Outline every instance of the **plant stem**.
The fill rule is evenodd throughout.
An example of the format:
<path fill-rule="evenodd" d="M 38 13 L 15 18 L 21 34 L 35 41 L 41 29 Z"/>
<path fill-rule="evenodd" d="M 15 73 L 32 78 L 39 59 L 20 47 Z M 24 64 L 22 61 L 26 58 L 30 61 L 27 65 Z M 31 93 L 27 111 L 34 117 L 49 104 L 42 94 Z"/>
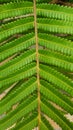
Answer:
<path fill-rule="evenodd" d="M 38 91 L 38 130 L 40 130 L 40 124 L 41 116 L 40 103 L 40 82 L 39 69 L 39 51 L 38 38 L 38 34 L 37 25 L 37 21 L 36 17 L 37 19 L 36 8 L 36 0 L 33 0 L 34 6 L 34 23 L 35 29 L 35 33 L 36 47 L 36 59 L 37 69 L 36 67 L 37 71 L 36 69 L 37 73 L 37 83 L 38 89 L 37 87 Z"/>

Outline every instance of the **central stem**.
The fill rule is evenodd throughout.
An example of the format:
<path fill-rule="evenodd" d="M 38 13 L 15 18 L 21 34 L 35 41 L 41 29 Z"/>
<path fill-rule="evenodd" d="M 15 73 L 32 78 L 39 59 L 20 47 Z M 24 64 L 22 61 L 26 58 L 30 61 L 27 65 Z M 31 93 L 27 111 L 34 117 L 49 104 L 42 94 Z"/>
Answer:
<path fill-rule="evenodd" d="M 38 35 L 37 24 L 37 20 L 36 7 L 36 0 L 33 0 L 34 4 L 34 21 L 35 29 L 35 33 L 36 47 L 36 57 L 37 71 L 37 83 L 38 89 L 37 87 L 38 91 L 38 130 L 40 130 L 40 124 L 41 116 L 40 103 L 40 82 L 39 69 L 39 50 L 38 39 Z"/>

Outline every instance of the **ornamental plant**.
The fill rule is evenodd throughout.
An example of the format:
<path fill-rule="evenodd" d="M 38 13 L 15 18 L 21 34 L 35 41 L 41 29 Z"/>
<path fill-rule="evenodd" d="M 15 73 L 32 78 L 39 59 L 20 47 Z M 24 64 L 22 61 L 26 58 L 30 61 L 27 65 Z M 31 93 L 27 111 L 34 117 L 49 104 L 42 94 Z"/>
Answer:
<path fill-rule="evenodd" d="M 73 130 L 73 123 L 68 120 L 64 115 L 68 113 L 73 114 L 73 100 L 72 102 L 73 94 L 73 38 L 73 8 L 61 5 L 53 4 L 48 0 L 0 0 L 0 95 L 8 90 L 7 92 L 0 101 L 0 113 L 1 117 L 0 122 L 0 130 L 6 130 L 9 128 L 13 130 L 30 130 L 34 129 L 43 130 L 52 130 L 54 129 L 52 125 L 49 121 L 49 118 L 55 122 L 64 130 Z M 13 105 L 15 107 L 13 110 Z"/>

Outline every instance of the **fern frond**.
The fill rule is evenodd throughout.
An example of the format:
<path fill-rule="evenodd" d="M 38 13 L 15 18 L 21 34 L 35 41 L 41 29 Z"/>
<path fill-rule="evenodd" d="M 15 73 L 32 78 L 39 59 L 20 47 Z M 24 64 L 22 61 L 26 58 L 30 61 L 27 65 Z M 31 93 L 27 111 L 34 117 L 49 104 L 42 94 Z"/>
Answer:
<path fill-rule="evenodd" d="M 41 124 L 40 124 L 40 128 L 41 130 L 53 130 L 52 126 L 50 125 L 49 121 L 47 121 L 47 119 L 44 116 L 41 117 Z M 42 114 L 43 115 L 43 114 Z"/>
<path fill-rule="evenodd" d="M 68 56 L 64 56 L 64 55 L 58 53 L 45 50 L 41 50 L 39 51 L 40 55 L 39 58 L 40 56 L 40 61 L 44 62 L 42 63 L 47 63 L 51 65 L 55 65 L 56 66 L 61 67 L 68 70 L 69 71 L 73 72 L 73 58 L 69 56 L 68 58 Z"/>
<path fill-rule="evenodd" d="M 43 130 L 52 130 L 54 129 L 49 119 L 51 119 L 59 125 L 61 129 L 72 130 L 73 128 L 73 124 L 64 115 L 68 113 L 73 114 L 73 104 L 72 100 L 73 96 L 73 80 L 72 82 L 73 74 L 73 43 L 72 39 L 73 31 L 73 8 L 69 7 L 66 7 L 54 4 L 48 3 L 52 0 L 0 0 L 0 130 L 5 130 L 9 129 L 18 130 L 30 130 L 34 129 Z"/>
<path fill-rule="evenodd" d="M 21 104 L 20 105 L 19 107 L 5 116 L 4 119 L 0 120 L 0 124 L 1 130 L 8 128 L 9 126 L 13 124 L 19 119 L 28 113 L 33 111 L 37 106 L 37 99 L 34 95 L 34 97 L 30 97 Z M 27 103 L 28 101 L 28 105 Z"/>
<path fill-rule="evenodd" d="M 38 29 L 40 29 L 42 31 L 51 32 L 56 33 L 60 33 L 73 34 L 73 22 L 67 22 L 69 21 L 66 22 L 62 20 L 51 19 L 47 18 L 38 18 L 37 23 L 38 21 Z"/>
<path fill-rule="evenodd" d="M 30 51 L 25 51 L 25 53 L 23 53 L 19 56 L 11 60 L 2 66 L 1 65 L 0 72 L 0 77 L 4 77 L 10 74 L 14 73 L 14 71 L 16 71 L 23 67 L 23 66 L 28 64 L 35 60 L 35 54 L 36 56 L 35 51 L 36 50 L 28 50 Z"/>
<path fill-rule="evenodd" d="M 21 33 L 25 31 L 29 31 L 27 30 L 35 28 L 34 27 L 33 21 L 33 17 L 28 17 L 30 18 L 23 18 L 15 21 L 1 26 L 0 31 L 0 42 L 3 38 L 7 38 L 7 37 L 17 33 Z"/>
<path fill-rule="evenodd" d="M 64 54 L 73 56 L 73 42 L 69 41 L 71 40 L 66 40 L 66 39 L 55 36 L 49 34 L 43 33 L 45 34 L 41 33 L 37 36 L 39 36 L 38 41 L 39 41 L 39 45 L 43 46 L 54 51 L 56 51 L 60 52 Z"/>
<path fill-rule="evenodd" d="M 69 78 L 59 72 L 46 65 L 40 65 L 40 73 L 41 77 L 50 82 L 54 84 L 55 86 L 56 84 L 56 87 L 60 88 L 58 89 L 63 89 L 64 90 L 72 96 L 73 96 L 73 85 L 72 80 L 68 79 Z"/>
<path fill-rule="evenodd" d="M 44 17 L 52 18 L 61 19 L 67 21 L 73 21 L 73 9 L 70 7 L 65 6 L 67 7 L 63 6 L 62 6 L 54 4 L 48 4 L 44 3 L 46 4 L 43 3 L 41 4 L 37 4 L 37 14 L 41 17 L 45 16 Z"/>
<path fill-rule="evenodd" d="M 23 1 L 18 3 L 16 2 L 12 3 L 8 3 L 0 6 L 0 19 L 9 18 L 10 17 L 14 17 L 27 14 L 33 13 L 33 3 L 31 2 L 25 2 Z"/>
<path fill-rule="evenodd" d="M 59 111 L 54 108 L 56 107 L 54 107 L 48 102 L 44 99 L 42 97 L 41 108 L 43 113 L 44 111 L 44 115 L 45 114 L 56 122 L 60 125 L 63 130 L 64 128 L 68 130 L 72 130 L 73 126 L 73 124 L 70 123 Z"/>
<path fill-rule="evenodd" d="M 38 121 L 37 116 L 34 112 L 34 115 L 30 116 L 29 117 L 29 118 L 25 119 L 27 120 L 24 120 L 13 129 L 14 130 L 18 129 L 19 130 L 27 130 L 25 129 L 30 130 L 36 128 L 37 124 L 38 126 L 38 122 L 37 119 Z"/>
<path fill-rule="evenodd" d="M 34 89 L 35 91 L 37 87 L 36 78 L 35 79 L 34 77 L 30 79 L 25 82 L 21 83 L 21 82 L 16 85 L 13 89 L 14 90 L 10 92 L 0 103 L 0 114 L 4 113 L 4 111 L 8 111 L 11 107 L 12 105 L 20 101 L 25 97 L 30 95 L 30 94 L 34 92 Z"/>
<path fill-rule="evenodd" d="M 7 84 L 10 84 L 25 78 L 27 78 L 35 74 L 36 72 L 36 67 L 35 63 L 31 63 L 30 65 L 25 66 L 21 69 L 12 74 L 7 76 L 8 77 L 4 77 L 0 78 L 0 88 Z"/>
<path fill-rule="evenodd" d="M 34 45 L 35 41 L 34 33 L 29 33 L 31 34 L 26 34 L 26 35 L 12 41 L 8 43 L 7 43 L 0 47 L 0 61 L 1 61 L 16 53 L 20 53 L 18 52 L 25 50 L 23 49 L 27 49 L 33 45 Z"/>
<path fill-rule="evenodd" d="M 61 107 L 66 111 L 71 113 L 72 115 L 73 113 L 73 105 L 71 101 L 57 90 L 54 86 L 49 83 L 45 82 L 47 81 L 41 80 L 41 88 L 40 86 L 41 90 L 40 89 L 41 92 L 44 96 L 45 98 L 46 96 L 47 100 L 51 100 L 52 101 Z"/>

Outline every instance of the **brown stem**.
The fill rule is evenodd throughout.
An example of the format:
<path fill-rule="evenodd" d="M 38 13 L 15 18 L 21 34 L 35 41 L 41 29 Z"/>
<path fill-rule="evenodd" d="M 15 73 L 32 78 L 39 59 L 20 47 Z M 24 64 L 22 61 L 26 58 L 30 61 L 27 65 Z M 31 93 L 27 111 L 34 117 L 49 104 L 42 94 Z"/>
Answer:
<path fill-rule="evenodd" d="M 36 47 L 36 59 L 37 69 L 36 67 L 37 71 L 36 69 L 37 73 L 37 83 L 38 89 L 37 87 L 38 93 L 38 130 L 40 130 L 40 124 L 41 116 L 40 103 L 40 82 L 39 69 L 39 51 L 38 38 L 38 34 L 37 25 L 37 21 L 36 17 L 37 19 L 36 10 L 36 0 L 33 0 L 34 6 L 34 23 L 35 29 L 35 33 Z"/>

